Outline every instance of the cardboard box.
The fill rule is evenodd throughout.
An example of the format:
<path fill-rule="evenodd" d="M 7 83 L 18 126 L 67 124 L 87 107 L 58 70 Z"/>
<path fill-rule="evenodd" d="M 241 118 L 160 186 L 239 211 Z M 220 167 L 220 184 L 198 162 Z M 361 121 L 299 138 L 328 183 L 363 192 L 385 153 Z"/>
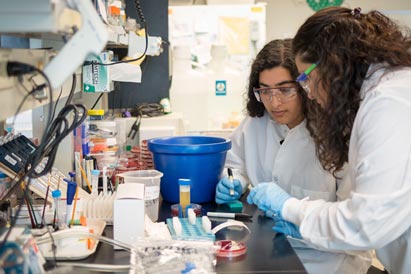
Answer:
<path fill-rule="evenodd" d="M 145 203 L 143 199 L 144 195 L 144 184 L 120 184 L 117 189 L 116 198 L 114 202 L 113 219 L 114 240 L 116 240 L 131 245 L 139 238 L 144 238 Z M 122 249 L 118 246 L 115 246 L 114 249 Z"/>

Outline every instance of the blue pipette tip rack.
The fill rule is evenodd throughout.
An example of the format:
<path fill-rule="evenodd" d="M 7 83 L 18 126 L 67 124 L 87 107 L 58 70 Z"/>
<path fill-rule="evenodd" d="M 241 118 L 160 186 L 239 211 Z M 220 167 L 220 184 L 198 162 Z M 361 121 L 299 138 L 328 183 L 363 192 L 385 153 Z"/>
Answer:
<path fill-rule="evenodd" d="M 212 233 L 207 233 L 204 229 L 202 225 L 202 219 L 200 218 L 196 218 L 196 222 L 193 226 L 189 221 L 188 218 L 179 218 L 182 227 L 182 231 L 181 235 L 176 235 L 173 225 L 173 223 L 172 218 L 168 218 L 166 221 L 170 232 L 173 239 L 176 240 L 202 240 L 215 241 L 215 235 Z"/>

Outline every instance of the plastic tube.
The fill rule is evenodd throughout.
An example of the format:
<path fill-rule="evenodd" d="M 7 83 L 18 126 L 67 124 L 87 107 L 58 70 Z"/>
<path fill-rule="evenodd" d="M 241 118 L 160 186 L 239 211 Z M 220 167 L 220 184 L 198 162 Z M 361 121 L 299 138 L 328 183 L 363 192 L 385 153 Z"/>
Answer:
<path fill-rule="evenodd" d="M 53 226 L 55 230 L 62 229 L 66 227 L 64 220 L 65 220 L 63 212 L 62 213 L 60 202 L 61 204 L 61 192 L 58 188 L 57 190 L 52 191 L 52 195 L 54 202 L 54 219 Z"/>
<path fill-rule="evenodd" d="M 91 175 L 92 173 L 91 181 L 92 187 L 92 191 L 91 193 L 92 197 L 97 197 L 98 195 L 98 183 L 100 171 L 98 170 L 92 170 Z"/>
<path fill-rule="evenodd" d="M 190 196 L 191 180 L 189 179 L 180 179 L 178 180 L 179 184 L 179 194 L 180 204 L 182 211 L 182 217 L 186 217 L 186 210 L 187 206 L 189 206 L 191 202 L 190 201 Z"/>

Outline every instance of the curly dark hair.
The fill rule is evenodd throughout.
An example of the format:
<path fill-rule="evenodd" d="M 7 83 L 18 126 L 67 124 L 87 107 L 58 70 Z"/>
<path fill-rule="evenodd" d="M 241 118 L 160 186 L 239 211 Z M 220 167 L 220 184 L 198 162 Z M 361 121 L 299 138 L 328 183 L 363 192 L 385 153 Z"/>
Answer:
<path fill-rule="evenodd" d="M 293 78 L 295 80 L 298 76 L 298 71 L 294 61 L 294 57 L 291 50 L 292 43 L 292 39 L 277 39 L 271 41 L 265 45 L 257 55 L 251 67 L 251 70 L 249 78 L 248 88 L 246 102 L 246 110 L 248 115 L 252 117 L 263 117 L 265 109 L 264 104 L 256 100 L 253 90 L 254 87 L 259 87 L 259 76 L 262 71 L 280 66 L 288 70 Z M 298 91 L 302 98 L 303 110 L 304 117 L 306 113 L 306 103 L 309 101 L 305 92 L 300 87 Z"/>
<path fill-rule="evenodd" d="M 323 109 L 314 113 L 308 113 L 316 120 L 308 128 L 314 140 L 319 159 L 323 167 L 335 175 L 348 160 L 348 154 L 349 142 L 353 123 L 361 101 L 360 90 L 364 80 L 368 77 L 367 72 L 371 64 L 382 64 L 389 70 L 411 65 L 411 42 L 409 28 L 402 28 L 386 16 L 377 11 L 371 11 L 365 14 L 360 13 L 360 9 L 351 9 L 339 7 L 332 7 L 321 10 L 310 17 L 299 29 L 293 40 L 293 54 L 306 63 L 318 63 L 316 70 L 318 77 L 315 86 L 321 86 L 328 92 L 328 99 Z"/>

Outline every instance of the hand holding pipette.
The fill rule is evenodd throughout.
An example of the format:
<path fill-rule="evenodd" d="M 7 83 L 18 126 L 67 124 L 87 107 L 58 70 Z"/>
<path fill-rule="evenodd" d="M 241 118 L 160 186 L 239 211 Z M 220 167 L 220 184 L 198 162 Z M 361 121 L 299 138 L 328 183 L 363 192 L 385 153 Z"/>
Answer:
<path fill-rule="evenodd" d="M 239 180 L 233 178 L 231 169 L 228 169 L 228 177 L 225 177 L 221 179 L 217 185 L 216 190 L 216 196 L 215 200 L 217 204 L 224 204 L 238 200 L 242 193 L 242 186 Z"/>

